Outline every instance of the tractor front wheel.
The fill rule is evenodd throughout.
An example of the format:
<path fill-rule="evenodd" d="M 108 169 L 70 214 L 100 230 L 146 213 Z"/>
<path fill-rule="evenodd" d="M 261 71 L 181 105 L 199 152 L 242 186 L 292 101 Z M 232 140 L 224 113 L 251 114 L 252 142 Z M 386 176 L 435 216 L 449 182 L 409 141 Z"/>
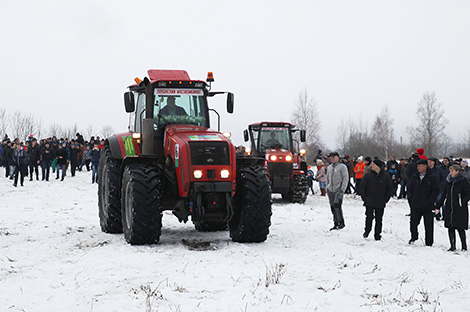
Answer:
<path fill-rule="evenodd" d="M 162 221 L 161 204 L 161 179 L 160 174 L 156 168 L 148 164 L 131 164 L 125 168 L 122 183 L 122 218 L 124 235 L 127 242 L 133 245 L 153 244 L 158 242 L 161 234 Z"/>
<path fill-rule="evenodd" d="M 238 169 L 237 180 L 237 189 L 234 198 L 233 206 L 234 210 L 234 215 L 229 222 L 230 236 L 234 242 L 262 242 L 266 240 L 269 233 L 269 228 L 271 224 L 272 206 L 270 182 L 264 167 L 258 166 L 249 166 Z"/>

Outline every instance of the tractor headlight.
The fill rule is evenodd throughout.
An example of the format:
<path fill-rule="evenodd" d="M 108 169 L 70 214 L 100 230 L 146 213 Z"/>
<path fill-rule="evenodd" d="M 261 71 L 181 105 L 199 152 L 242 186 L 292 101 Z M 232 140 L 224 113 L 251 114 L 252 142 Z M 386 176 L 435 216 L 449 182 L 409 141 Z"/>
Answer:
<path fill-rule="evenodd" d="M 246 148 L 245 149 L 245 155 L 251 155 L 252 150 L 250 150 L 252 149 L 248 147 Z"/>
<path fill-rule="evenodd" d="M 303 148 L 299 150 L 299 152 L 301 156 L 305 156 L 306 154 L 306 150 Z"/>
<path fill-rule="evenodd" d="M 271 155 L 270 158 L 271 161 L 276 161 L 277 160 L 277 156 L 275 155 Z"/>
<path fill-rule="evenodd" d="M 223 134 L 225 137 L 230 139 L 231 137 L 231 132 L 223 132 Z"/>
<path fill-rule="evenodd" d="M 198 179 L 202 178 L 203 175 L 202 170 L 194 170 L 193 173 L 194 178 Z"/>
<path fill-rule="evenodd" d="M 285 158 L 285 160 L 289 162 L 292 161 L 292 156 L 291 155 L 287 155 Z"/>
<path fill-rule="evenodd" d="M 228 179 L 230 175 L 229 172 L 230 171 L 226 169 L 222 169 L 224 170 L 221 170 L 220 175 L 222 179 Z"/>

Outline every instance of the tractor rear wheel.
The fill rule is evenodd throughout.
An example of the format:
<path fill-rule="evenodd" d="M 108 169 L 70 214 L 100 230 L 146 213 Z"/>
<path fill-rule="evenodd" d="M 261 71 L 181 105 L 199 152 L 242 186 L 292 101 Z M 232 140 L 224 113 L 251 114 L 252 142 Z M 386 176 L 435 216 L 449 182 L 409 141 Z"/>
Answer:
<path fill-rule="evenodd" d="M 234 215 L 229 223 L 230 236 L 234 242 L 262 242 L 266 240 L 269 233 L 269 227 L 271 224 L 272 206 L 270 182 L 267 175 L 264 167 L 258 166 L 250 166 L 239 168 L 237 176 L 237 189 L 234 198 L 233 206 L 234 210 Z"/>
<path fill-rule="evenodd" d="M 122 184 L 122 219 L 124 235 L 127 242 L 133 245 L 153 244 L 158 242 L 160 237 L 162 224 L 161 201 L 161 178 L 160 174 L 156 168 L 148 164 L 142 164 L 138 163 L 129 165 L 124 169 Z"/>
<path fill-rule="evenodd" d="M 122 233 L 121 208 L 120 194 L 121 192 L 121 179 L 120 175 L 121 171 L 120 161 L 116 159 L 112 158 L 110 147 L 106 144 L 102 149 L 99 167 L 98 182 L 99 186 L 98 191 L 99 214 L 101 230 L 107 233 Z"/>

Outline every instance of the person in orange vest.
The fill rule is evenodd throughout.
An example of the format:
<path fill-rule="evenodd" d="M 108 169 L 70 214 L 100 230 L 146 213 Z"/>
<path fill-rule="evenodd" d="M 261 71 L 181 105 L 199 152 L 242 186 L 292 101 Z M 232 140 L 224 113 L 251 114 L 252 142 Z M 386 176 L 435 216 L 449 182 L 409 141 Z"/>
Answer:
<path fill-rule="evenodd" d="M 359 156 L 361 157 L 358 157 L 358 161 L 354 169 L 356 181 L 356 187 L 355 185 L 356 193 L 356 194 L 361 195 L 360 192 L 360 185 L 363 177 L 365 165 L 363 161 L 363 156 Z"/>

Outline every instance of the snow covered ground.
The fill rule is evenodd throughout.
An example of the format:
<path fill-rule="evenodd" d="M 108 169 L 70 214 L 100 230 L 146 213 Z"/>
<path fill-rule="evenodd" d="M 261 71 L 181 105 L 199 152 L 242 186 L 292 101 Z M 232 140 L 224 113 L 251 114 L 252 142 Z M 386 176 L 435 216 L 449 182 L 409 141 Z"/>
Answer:
<path fill-rule="evenodd" d="M 425 247 L 422 238 L 412 246 L 408 245 L 409 233 L 408 207 L 405 201 L 392 199 L 385 211 L 383 240 L 363 239 L 364 209 L 359 198 L 346 196 L 344 206 L 346 229 L 329 232 L 332 222 L 327 198 L 310 195 L 305 205 L 284 203 L 277 195 L 274 199 L 271 232 L 266 242 L 259 244 L 232 243 L 227 232 L 198 233 L 190 222 L 181 225 L 169 211 L 164 213 L 161 243 L 151 246 L 130 246 L 121 236 L 102 233 L 99 227 L 96 184 L 91 184 L 90 172 L 78 172 L 75 178 L 67 177 L 63 183 L 53 179 L 48 183 L 27 180 L 24 187 L 14 188 L 10 180 L 5 179 L 3 167 L 0 171 L 0 311 L 259 311 L 470 311 L 470 264 L 468 252 L 448 252 L 447 232 L 442 222 L 435 221 L 435 243 L 433 247 Z M 424 230 L 420 224 L 420 237 Z"/>

